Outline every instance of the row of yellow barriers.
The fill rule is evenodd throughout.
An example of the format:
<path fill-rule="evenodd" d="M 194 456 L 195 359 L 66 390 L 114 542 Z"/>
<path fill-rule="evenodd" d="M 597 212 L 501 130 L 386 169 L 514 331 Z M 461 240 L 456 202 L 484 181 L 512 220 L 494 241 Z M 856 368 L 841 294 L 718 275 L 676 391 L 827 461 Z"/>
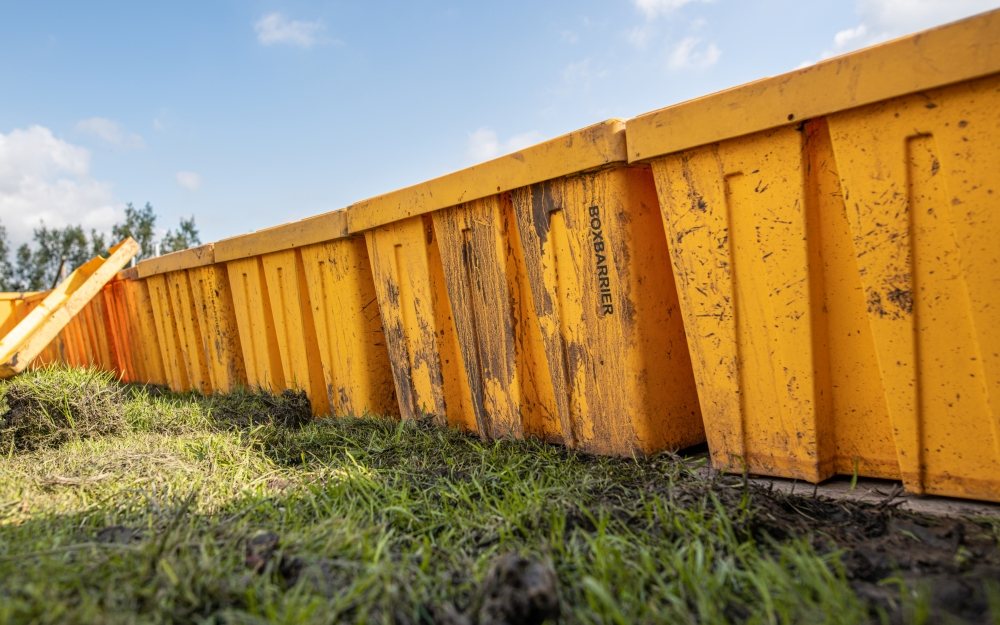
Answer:
<path fill-rule="evenodd" d="M 909 491 L 1000 500 L 1000 14 L 994 12 L 628 120 L 608 121 L 486 163 L 322 215 L 140 263 L 106 287 L 102 301 L 107 340 L 89 354 L 129 379 L 210 393 L 244 385 L 305 390 L 317 414 L 433 415 L 438 421 L 489 437 L 537 437 L 594 453 L 627 455 L 707 443 L 715 467 L 819 482 L 837 473 L 901 479 Z"/>

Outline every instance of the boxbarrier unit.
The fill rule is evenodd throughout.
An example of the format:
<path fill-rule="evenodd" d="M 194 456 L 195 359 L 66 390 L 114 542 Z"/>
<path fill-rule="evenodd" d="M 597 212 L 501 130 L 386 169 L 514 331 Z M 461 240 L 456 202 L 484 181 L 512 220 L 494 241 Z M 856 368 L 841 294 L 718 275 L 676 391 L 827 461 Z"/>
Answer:
<path fill-rule="evenodd" d="M 178 391 L 198 390 L 203 393 L 226 392 L 247 382 L 227 274 L 224 266 L 216 264 L 213 244 L 203 246 L 141 261 L 136 268 L 137 277 L 145 284 L 152 316 L 153 333 L 156 337 L 165 379 L 171 388 Z M 137 303 L 145 306 L 146 293 L 138 292 Z M 139 325 L 138 331 L 149 336 L 149 328 Z"/>
<path fill-rule="evenodd" d="M 623 121 L 612 120 L 435 180 L 352 205 L 347 210 L 349 231 L 366 233 L 402 414 L 408 418 L 430 413 L 441 421 L 468 427 L 487 437 L 538 436 L 597 453 L 628 454 L 683 447 L 703 441 L 701 420 L 652 177 L 647 167 L 627 167 Z"/>
<path fill-rule="evenodd" d="M 390 415 L 397 411 L 386 346 L 363 238 L 347 236 L 345 213 L 335 212 L 219 242 L 216 247 L 216 260 L 225 263 L 232 288 L 234 308 L 250 384 L 276 390 L 291 388 L 304 390 L 309 396 L 315 414 L 360 415 L 368 413 Z"/>
<path fill-rule="evenodd" d="M 713 462 L 732 469 L 819 481 L 837 473 L 902 478 L 908 490 L 1000 500 L 1000 245 L 997 175 L 1000 168 L 1000 12 L 995 12 L 635 118 L 627 126 L 631 162 L 652 162 L 672 254 Z"/>

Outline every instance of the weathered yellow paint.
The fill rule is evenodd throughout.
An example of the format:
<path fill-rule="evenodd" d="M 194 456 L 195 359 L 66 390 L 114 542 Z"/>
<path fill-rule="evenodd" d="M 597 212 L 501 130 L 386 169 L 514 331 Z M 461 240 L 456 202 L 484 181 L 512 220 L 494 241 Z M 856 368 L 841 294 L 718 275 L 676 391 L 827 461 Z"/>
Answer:
<path fill-rule="evenodd" d="M 451 306 L 459 350 L 471 398 L 477 432 L 491 438 L 524 436 L 524 419 L 537 402 L 529 398 L 522 374 L 524 367 L 518 356 L 516 327 L 521 319 L 517 304 L 523 295 L 511 279 L 508 267 L 513 249 L 507 244 L 505 215 L 510 213 L 509 197 L 493 196 L 434 213 L 433 220 L 447 293 Z M 550 403 L 548 413 L 552 414 L 553 408 Z"/>
<path fill-rule="evenodd" d="M 1000 74 L 992 77 L 913 95 L 832 116 L 828 120 L 855 249 L 856 270 L 860 276 L 877 356 L 869 367 L 883 381 L 900 469 L 905 485 L 910 491 L 1000 500 L 1000 243 L 1000 168 Z"/>
<path fill-rule="evenodd" d="M 349 230 L 389 222 L 366 233 L 402 415 L 411 418 L 428 413 L 479 432 L 484 437 L 520 437 L 529 434 L 599 453 L 631 454 L 687 446 L 704 440 L 694 382 L 669 266 L 666 242 L 649 168 L 614 167 L 626 157 L 620 122 L 611 121 L 511 156 L 347 208 Z M 638 269 L 660 264 L 654 281 Z M 596 231 L 590 227 L 595 214 L 599 224 Z"/>
<path fill-rule="evenodd" d="M 861 285 L 851 266 L 853 256 L 828 138 L 821 126 L 804 132 L 788 127 L 669 156 L 653 163 L 673 257 L 713 463 L 719 467 L 819 481 L 840 470 L 892 478 L 897 475 L 883 391 L 871 368 L 874 352 L 864 313 Z M 835 416 L 853 415 L 862 426 L 841 431 Z"/>
<path fill-rule="evenodd" d="M 149 335 L 147 328 L 152 327 L 153 319 L 144 282 L 136 279 L 137 271 L 133 268 L 118 274 L 102 291 L 103 300 L 108 324 L 107 334 L 114 364 L 114 371 L 126 382 L 165 384 L 154 332 Z M 146 300 L 145 308 L 140 308 L 139 299 L 143 294 Z"/>
<path fill-rule="evenodd" d="M 271 304 L 264 278 L 261 258 L 256 257 L 226 262 L 226 266 L 232 293 L 234 310 L 248 382 L 252 386 L 273 390 L 287 389 L 278 349 L 278 340 L 270 309 Z"/>
<path fill-rule="evenodd" d="M 397 414 L 388 359 L 363 238 L 347 236 L 347 213 L 336 211 L 218 242 L 215 248 L 216 260 L 227 264 L 250 383 L 274 389 L 297 388 L 307 391 L 315 414 L 359 415 L 368 412 L 380 414 Z"/>
<path fill-rule="evenodd" d="M 301 248 L 301 256 L 323 372 L 322 376 L 332 412 L 338 415 L 397 415 L 399 411 L 368 256 L 365 240 L 360 237 L 351 237 Z"/>
<path fill-rule="evenodd" d="M 258 231 L 251 234 L 234 237 L 220 241 L 215 244 L 215 258 L 219 262 L 252 257 L 322 243 L 347 236 L 347 214 L 343 209 L 318 215 Z"/>
<path fill-rule="evenodd" d="M 146 307 L 143 298 L 148 297 L 160 357 L 158 362 L 147 359 L 146 365 L 155 376 L 162 362 L 166 366 L 165 376 L 169 386 L 177 391 L 197 390 L 203 393 L 227 392 L 246 383 L 247 379 L 228 277 L 225 267 L 215 262 L 215 250 L 212 243 L 140 262 L 135 269 L 136 276 L 148 286 L 148 291 L 136 290 L 137 306 Z M 136 331 L 145 346 L 149 337 L 148 318 L 139 309 Z"/>
<path fill-rule="evenodd" d="M 209 330 L 201 327 L 196 309 L 189 272 L 181 270 L 163 274 L 166 285 L 166 294 L 169 299 L 173 314 L 173 319 L 176 326 L 177 348 L 179 352 L 179 363 L 185 370 L 190 388 L 208 394 L 213 390 L 204 353 L 201 348 L 202 337 L 208 334 Z"/>
<path fill-rule="evenodd" d="M 97 257 L 75 270 L 53 290 L 13 328 L 0 339 L 0 377 L 10 377 L 24 370 L 49 344 L 70 321 L 138 251 L 138 245 L 130 238 L 114 246 L 106 259 Z"/>
<path fill-rule="evenodd" d="M 828 115 L 754 133 L 777 123 L 763 123 L 774 107 L 811 101 L 816 86 L 809 71 L 764 81 L 674 107 L 627 124 L 631 158 L 658 156 L 652 160 L 714 465 L 721 467 L 818 481 L 838 472 L 902 479 L 908 491 L 1000 500 L 1000 333 L 996 329 L 1000 303 L 1000 227 L 995 189 L 1000 151 L 1000 15 L 994 12 L 838 60 L 815 71 L 838 67 L 856 76 L 856 93 L 834 81 L 822 85 L 823 107 L 795 109 Z M 714 124 L 694 130 L 689 126 L 710 117 Z M 940 84 L 949 86 L 912 93 L 916 89 Z M 919 81 L 912 74 L 928 69 Z"/>
<path fill-rule="evenodd" d="M 195 347 L 208 374 L 212 392 L 228 392 L 239 386 L 244 386 L 247 380 L 228 277 L 225 267 L 215 264 L 186 270 L 197 321 L 201 333 Z"/>
<path fill-rule="evenodd" d="M 488 197 L 532 184 L 565 176 L 626 160 L 623 120 L 611 119 L 502 157 L 419 184 L 356 203 L 346 209 L 348 233 L 357 233 L 404 219 Z"/>
<path fill-rule="evenodd" d="M 184 355 L 181 350 L 181 340 L 178 317 L 180 313 L 170 296 L 168 284 L 165 273 L 147 277 L 144 281 L 147 285 L 157 346 L 164 369 L 164 377 L 168 386 L 175 391 L 184 392 L 193 389 L 184 360 Z"/>
<path fill-rule="evenodd" d="M 154 275 L 163 274 L 212 265 L 215 261 L 215 244 L 210 243 L 204 245 L 142 260 L 133 268 L 137 278 L 144 278 Z"/>
<path fill-rule="evenodd" d="M 401 418 L 413 419 L 432 414 L 437 422 L 475 431 L 477 427 L 458 347 L 441 269 L 441 260 L 431 220 L 417 216 L 366 232 L 366 239 Z"/>
<path fill-rule="evenodd" d="M 530 315 L 517 325 L 523 331 L 537 321 L 544 351 L 545 372 L 554 394 L 557 420 L 566 443 L 591 452 L 605 454 L 649 453 L 666 448 L 681 448 L 704 441 L 698 402 L 653 182 L 648 169 L 618 167 L 535 185 L 512 192 L 512 207 L 525 265 L 526 296 L 534 304 Z"/>
<path fill-rule="evenodd" d="M 760 80 L 636 117 L 627 122 L 629 162 L 644 160 L 809 119 L 907 94 L 981 77 L 1000 71 L 1000 9 L 856 52 L 833 58 L 796 71 Z"/>
<path fill-rule="evenodd" d="M 128 277 L 122 281 L 128 314 L 128 327 L 131 337 L 134 359 L 139 377 L 133 381 L 157 384 L 167 384 L 168 382 L 164 368 L 162 355 L 159 349 L 153 307 L 146 281 Z"/>
<path fill-rule="evenodd" d="M 303 264 L 298 250 L 287 250 L 264 255 L 261 260 L 273 323 L 277 336 L 276 345 L 286 387 L 304 390 L 309 396 L 314 414 L 323 415 L 330 413 L 329 397 L 323 377 L 323 371 L 311 307 L 309 303 Z"/>

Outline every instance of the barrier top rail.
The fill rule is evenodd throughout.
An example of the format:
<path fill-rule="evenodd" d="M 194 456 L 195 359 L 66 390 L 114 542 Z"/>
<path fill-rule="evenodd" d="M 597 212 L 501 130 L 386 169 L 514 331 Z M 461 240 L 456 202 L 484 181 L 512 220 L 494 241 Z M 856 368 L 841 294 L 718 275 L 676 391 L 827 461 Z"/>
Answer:
<path fill-rule="evenodd" d="M 355 203 L 346 208 L 348 231 L 353 234 L 406 218 L 431 212 L 518 188 L 618 162 L 626 162 L 625 125 L 623 120 L 611 119 L 504 156 L 415 185 Z"/>
<path fill-rule="evenodd" d="M 251 233 L 221 240 L 215 244 L 215 262 L 224 262 L 323 242 L 347 236 L 347 216 L 342 209 L 267 228 Z"/>
<path fill-rule="evenodd" d="M 627 124 L 629 162 L 636 162 L 888 99 L 1000 72 L 1000 13 L 1000 9 L 833 58 L 799 70 L 753 82 L 654 111 L 629 120 Z"/>
<path fill-rule="evenodd" d="M 147 278 L 154 275 L 210 265 L 216 262 L 214 251 L 215 244 L 211 243 L 143 260 L 134 267 L 136 274 L 127 277 Z"/>

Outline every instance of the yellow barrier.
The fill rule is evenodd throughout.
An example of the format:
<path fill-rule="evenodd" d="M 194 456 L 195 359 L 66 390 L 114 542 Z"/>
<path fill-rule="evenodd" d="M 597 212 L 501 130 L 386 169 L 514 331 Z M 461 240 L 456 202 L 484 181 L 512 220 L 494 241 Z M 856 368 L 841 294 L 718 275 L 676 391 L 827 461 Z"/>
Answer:
<path fill-rule="evenodd" d="M 1000 148 L 1000 11 L 991 13 L 629 120 L 627 124 L 631 162 L 651 160 L 672 254 L 713 462 L 718 466 L 817 481 L 838 472 L 902 478 L 909 491 L 1000 500 L 1000 273 L 1000 215 L 996 188 Z"/>
<path fill-rule="evenodd" d="M 160 362 L 147 357 L 142 365 L 152 372 L 162 366 L 164 379 L 171 388 L 178 391 L 197 390 L 204 393 L 226 392 L 247 382 L 228 279 L 224 266 L 216 264 L 213 244 L 203 246 L 145 260 L 136 265 L 136 276 L 145 284 L 154 327 L 139 323 L 136 329 L 148 347 L 151 336 L 155 334 L 160 353 Z M 131 287 L 134 305 L 144 309 L 147 305 L 141 288 Z"/>
<path fill-rule="evenodd" d="M 0 337 L 5 336 L 39 304 L 47 296 L 49 292 L 8 292 L 0 294 Z M 32 361 L 31 366 L 37 366 L 44 363 L 59 361 L 59 347 L 60 336 L 51 343 Z"/>
<path fill-rule="evenodd" d="M 0 295 L 0 336 L 4 336 L 26 315 L 28 310 L 38 301 L 39 292 L 2 292 Z M 45 294 L 41 294 L 43 298 Z"/>
<path fill-rule="evenodd" d="M 125 382 L 168 384 L 163 369 L 158 338 L 155 331 L 153 310 L 145 281 L 139 279 L 136 266 L 122 271 L 101 290 L 111 349 L 115 363 L 115 370 Z"/>
<path fill-rule="evenodd" d="M 649 168 L 625 166 L 624 123 L 612 120 L 471 168 L 347 207 L 348 231 L 366 234 L 402 415 L 411 418 L 426 413 L 491 437 L 535 435 L 597 453 L 624 454 L 684 447 L 704 440 L 692 373 L 669 267 L 666 242 Z"/>
<path fill-rule="evenodd" d="M 334 212 L 218 242 L 215 249 L 217 263 L 225 263 L 232 286 L 233 302 L 249 383 L 271 389 L 300 388 L 308 393 L 315 415 L 397 414 L 385 342 L 377 307 L 364 239 L 346 236 L 346 218 L 343 212 Z"/>
<path fill-rule="evenodd" d="M 132 338 L 133 356 L 137 370 L 141 376 L 138 381 L 165 385 L 168 383 L 156 332 L 152 301 L 145 281 L 139 279 L 136 267 L 126 271 L 121 282 L 128 316 L 128 328 Z"/>
<path fill-rule="evenodd" d="M 87 337 L 93 342 L 89 352 L 85 347 L 80 353 L 90 356 L 100 352 L 96 357 L 106 366 L 111 364 L 110 354 L 103 350 L 106 346 L 106 330 L 96 326 L 100 317 L 89 309 L 88 305 L 104 286 L 138 251 L 138 245 L 129 237 L 112 248 L 107 258 L 96 257 L 75 270 L 52 291 L 36 296 L 41 298 L 0 340 L 0 377 L 10 377 L 24 370 L 41 355 L 48 359 L 46 351 L 50 344 L 74 319 L 81 310 L 85 310 L 84 319 L 75 323 L 84 323 L 91 334 Z M 88 364 L 81 355 L 79 364 Z M 73 359 L 69 359 L 70 364 L 77 364 Z"/>

